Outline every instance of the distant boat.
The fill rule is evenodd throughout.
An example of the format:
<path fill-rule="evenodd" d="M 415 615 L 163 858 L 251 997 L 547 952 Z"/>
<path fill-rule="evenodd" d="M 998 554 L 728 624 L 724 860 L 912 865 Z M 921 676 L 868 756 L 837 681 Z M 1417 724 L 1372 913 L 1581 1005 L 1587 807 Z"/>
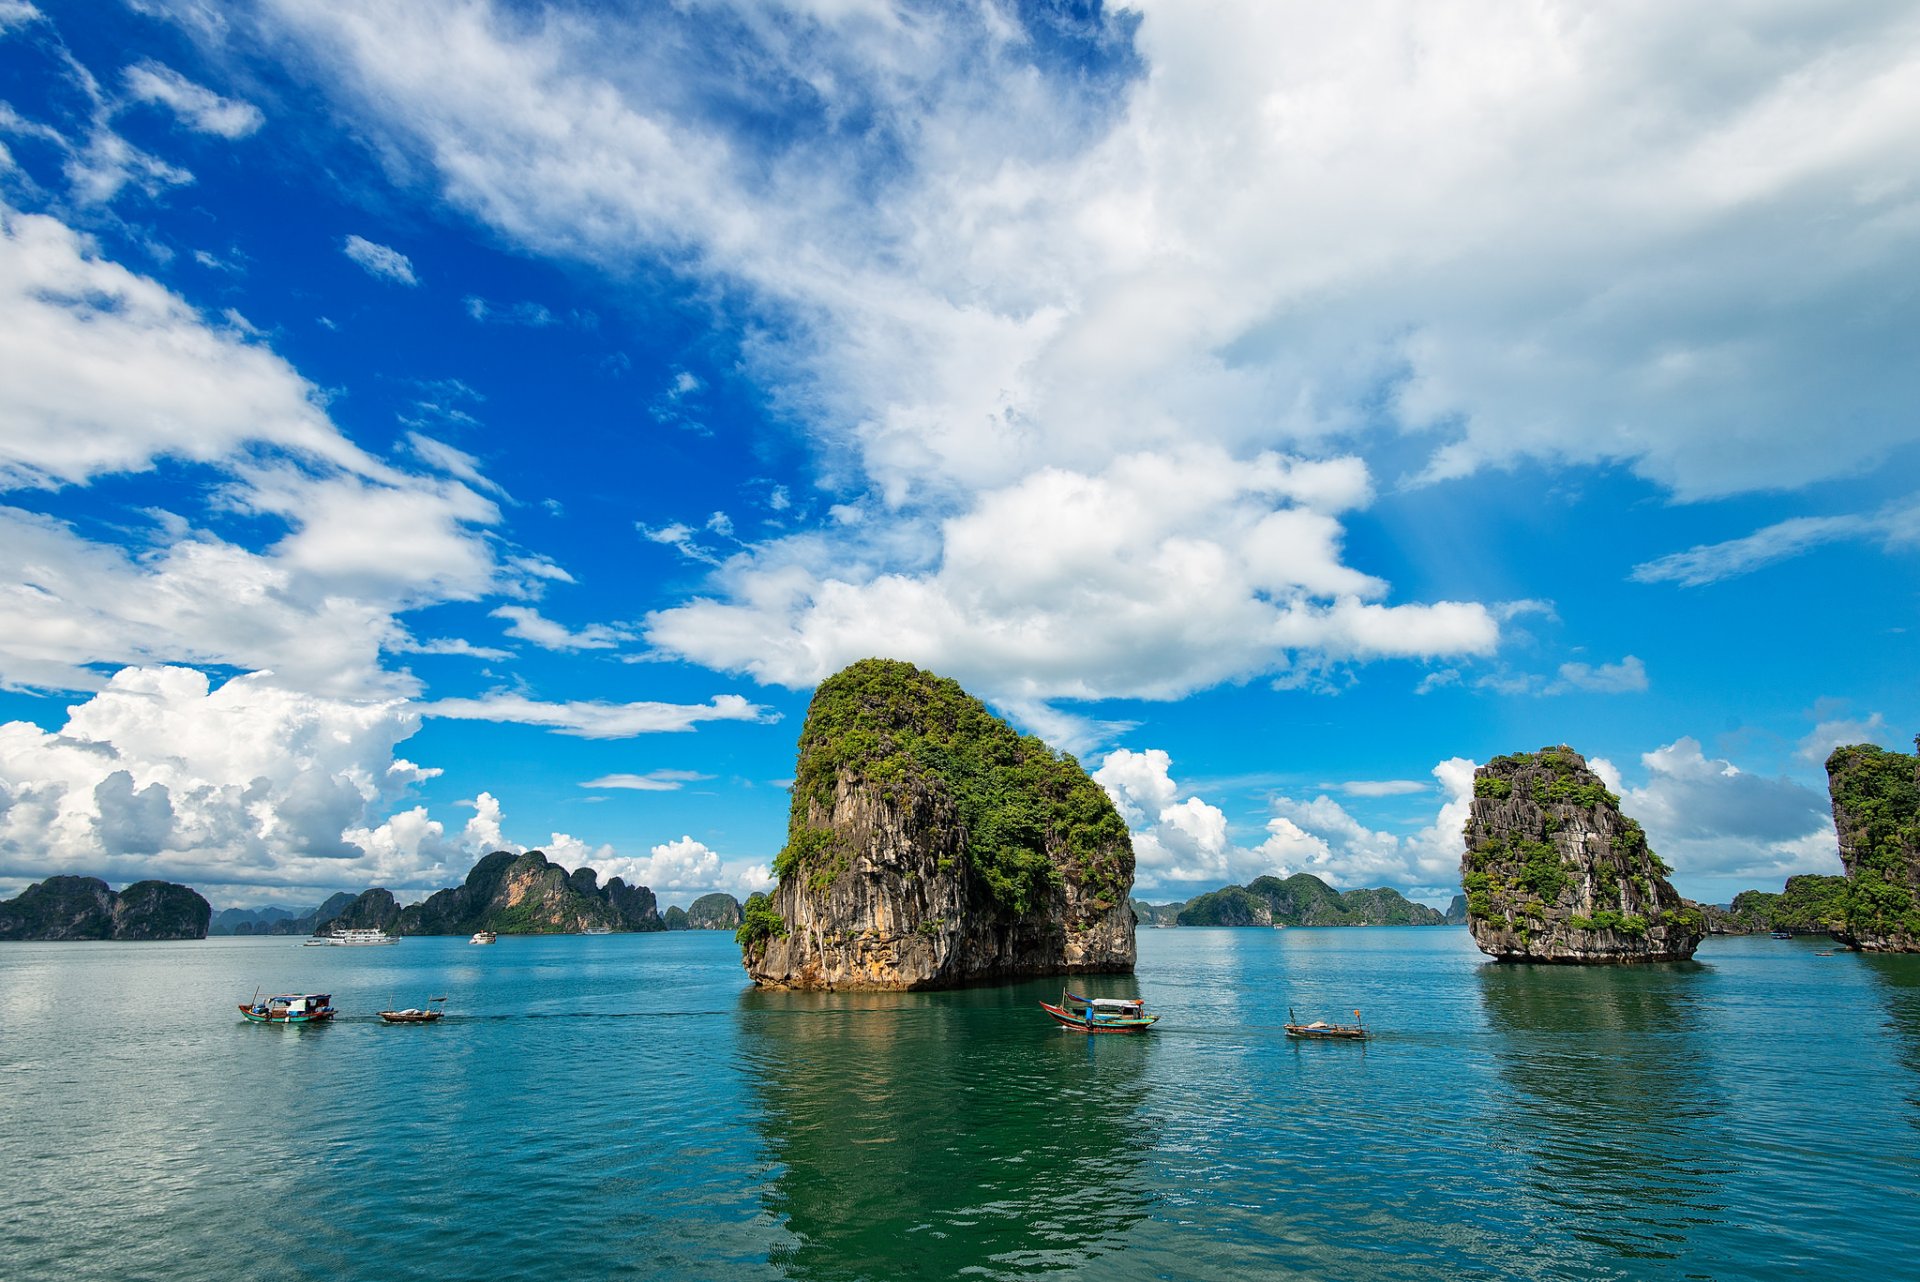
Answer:
<path fill-rule="evenodd" d="M 1771 938 L 1778 940 L 1787 940 L 1792 938 L 1791 932 L 1784 930 L 1775 930 L 1771 932 Z"/>
<path fill-rule="evenodd" d="M 402 1010 L 384 1010 L 377 1013 L 383 1021 L 391 1024 L 414 1023 L 432 1023 L 444 1017 L 444 1010 L 432 1008 L 432 1003 L 444 1003 L 447 999 L 443 996 L 429 998 L 430 1007 L 426 1009 L 409 1008 Z"/>
<path fill-rule="evenodd" d="M 586 935 L 609 935 L 613 932 L 611 928 L 606 926 L 592 926 L 584 929 L 582 933 Z"/>
<path fill-rule="evenodd" d="M 470 944 L 477 945 L 491 945 L 497 942 L 497 934 L 489 930 L 482 930 L 475 933 L 470 939 Z"/>
<path fill-rule="evenodd" d="M 280 994 L 261 1000 L 257 998 L 252 1002 L 239 1004 L 238 1009 L 247 1020 L 258 1023 L 281 1024 L 306 1024 L 331 1020 L 335 1014 L 328 994 Z"/>
<path fill-rule="evenodd" d="M 1067 1028 L 1089 1033 L 1124 1033 L 1143 1032 L 1160 1017 L 1145 1015 L 1143 999 L 1091 999 L 1063 991 L 1059 1005 L 1039 1002 L 1043 1009 L 1058 1023 Z"/>
<path fill-rule="evenodd" d="M 1290 1006 L 1288 1023 L 1284 1026 L 1286 1037 L 1299 1039 L 1366 1040 L 1371 1036 L 1360 1020 L 1360 1011 L 1354 1010 L 1355 1025 L 1340 1025 L 1318 1020 L 1305 1024 L 1298 1023 L 1294 1011 Z"/>
<path fill-rule="evenodd" d="M 305 946 L 337 946 L 356 947 L 390 945 L 399 943 L 401 937 L 387 934 L 384 930 L 373 928 L 354 928 L 334 931 L 328 934 L 312 936 L 305 941 Z"/>

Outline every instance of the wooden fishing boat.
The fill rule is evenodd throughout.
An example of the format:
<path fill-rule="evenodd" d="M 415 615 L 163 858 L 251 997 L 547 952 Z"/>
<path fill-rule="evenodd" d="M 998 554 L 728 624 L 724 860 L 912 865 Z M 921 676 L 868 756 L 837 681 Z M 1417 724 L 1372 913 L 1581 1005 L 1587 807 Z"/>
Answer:
<path fill-rule="evenodd" d="M 432 1003 L 444 1003 L 447 999 L 443 996 L 437 996 L 429 999 L 431 1005 L 426 1009 L 409 1008 L 402 1010 L 383 1010 L 377 1013 L 384 1022 L 395 1024 L 417 1024 L 432 1023 L 444 1017 L 444 1008 L 435 1008 Z"/>
<path fill-rule="evenodd" d="M 280 994 L 262 1000 L 256 995 L 254 1002 L 238 1004 L 238 1009 L 247 1020 L 258 1023 L 275 1024 L 308 1024 L 331 1020 L 335 1014 L 328 994 Z"/>
<path fill-rule="evenodd" d="M 1160 1017 L 1145 1014 L 1142 999 L 1092 999 L 1063 991 L 1059 1005 L 1040 1002 L 1041 1007 L 1059 1024 L 1067 1028 L 1088 1033 L 1142 1033 Z"/>
<path fill-rule="evenodd" d="M 1289 1021 L 1284 1025 L 1286 1037 L 1311 1040 L 1317 1039 L 1336 1040 L 1366 1040 L 1371 1035 L 1360 1021 L 1360 1011 L 1354 1010 L 1355 1023 L 1351 1025 L 1334 1024 L 1319 1020 L 1301 1025 L 1290 1006 Z"/>

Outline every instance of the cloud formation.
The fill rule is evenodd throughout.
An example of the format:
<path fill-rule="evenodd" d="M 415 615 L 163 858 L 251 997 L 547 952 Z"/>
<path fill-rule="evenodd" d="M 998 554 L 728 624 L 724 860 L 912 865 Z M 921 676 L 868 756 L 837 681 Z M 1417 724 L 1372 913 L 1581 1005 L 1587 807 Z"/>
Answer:
<path fill-rule="evenodd" d="M 247 102 L 225 98 L 187 79 L 168 67 L 151 61 L 144 61 L 126 69 L 124 73 L 128 96 L 137 101 L 151 102 L 165 106 L 190 128 L 230 140 L 237 140 L 251 135 L 264 125 L 265 117 L 258 108 Z"/>
<path fill-rule="evenodd" d="M 407 256 L 392 248 L 366 239 L 356 234 L 349 234 L 343 243 L 343 251 L 346 256 L 373 276 L 413 287 L 419 283 L 410 260 Z"/>
<path fill-rule="evenodd" d="M 544 702 L 518 694 L 498 693 L 476 698 L 454 698 L 434 700 L 416 705 L 420 716 L 542 726 L 570 736 L 593 739 L 627 738 L 642 734 L 692 731 L 698 723 L 712 721 L 776 722 L 780 714 L 737 695 L 716 695 L 705 704 L 687 705 L 648 701 L 617 703 L 594 701 Z"/>

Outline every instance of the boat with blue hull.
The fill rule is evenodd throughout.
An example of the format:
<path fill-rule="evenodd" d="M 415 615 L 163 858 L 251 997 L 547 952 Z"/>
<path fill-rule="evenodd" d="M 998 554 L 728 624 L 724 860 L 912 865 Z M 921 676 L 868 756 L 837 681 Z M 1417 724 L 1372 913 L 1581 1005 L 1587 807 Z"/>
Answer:
<path fill-rule="evenodd" d="M 1089 998 L 1064 991 L 1058 1005 L 1040 1002 L 1040 1006 L 1061 1026 L 1086 1033 L 1137 1033 L 1146 1031 L 1160 1016 L 1145 1014 L 1143 999 Z"/>

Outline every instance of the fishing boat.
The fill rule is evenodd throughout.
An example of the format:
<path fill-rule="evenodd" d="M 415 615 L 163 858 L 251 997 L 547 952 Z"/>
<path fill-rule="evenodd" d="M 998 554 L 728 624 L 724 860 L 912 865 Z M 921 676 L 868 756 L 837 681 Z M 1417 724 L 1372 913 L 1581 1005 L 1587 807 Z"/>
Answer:
<path fill-rule="evenodd" d="M 588 936 L 609 935 L 613 933 L 612 928 L 605 926 L 591 926 L 584 929 L 581 933 Z"/>
<path fill-rule="evenodd" d="M 306 946 L 336 946 L 357 947 L 398 944 L 400 936 L 390 935 L 378 928 L 354 928 L 338 930 L 322 935 L 315 935 L 305 941 Z"/>
<path fill-rule="evenodd" d="M 444 1015 L 444 1008 L 434 1008 L 434 1003 L 443 1003 L 447 1000 L 445 996 L 437 996 L 429 999 L 430 1005 L 425 1009 L 409 1008 L 402 1010 L 383 1010 L 378 1013 L 382 1021 L 392 1024 L 419 1024 L 430 1023 L 440 1020 Z"/>
<path fill-rule="evenodd" d="M 238 1009 L 247 1020 L 258 1023 L 281 1024 L 307 1024 L 331 1020 L 335 1014 L 329 994 L 280 994 L 262 1000 L 256 995 L 254 1002 L 238 1004 Z"/>
<path fill-rule="evenodd" d="M 1067 1028 L 1089 1033 L 1124 1033 L 1143 1032 L 1158 1020 L 1159 1015 L 1145 1015 L 1143 999 L 1092 999 L 1063 991 L 1059 1005 L 1040 1002 L 1041 1007 L 1059 1024 Z"/>
<path fill-rule="evenodd" d="M 1360 1011 L 1354 1010 L 1355 1023 L 1351 1025 L 1334 1024 L 1319 1020 L 1304 1024 L 1298 1023 L 1293 1008 L 1289 1007 L 1289 1019 L 1284 1028 L 1287 1037 L 1300 1039 L 1353 1040 L 1366 1040 L 1371 1035 L 1360 1021 Z"/>
<path fill-rule="evenodd" d="M 474 945 L 491 945 L 497 942 L 497 933 L 490 930 L 481 930 L 472 935 L 469 942 Z"/>

